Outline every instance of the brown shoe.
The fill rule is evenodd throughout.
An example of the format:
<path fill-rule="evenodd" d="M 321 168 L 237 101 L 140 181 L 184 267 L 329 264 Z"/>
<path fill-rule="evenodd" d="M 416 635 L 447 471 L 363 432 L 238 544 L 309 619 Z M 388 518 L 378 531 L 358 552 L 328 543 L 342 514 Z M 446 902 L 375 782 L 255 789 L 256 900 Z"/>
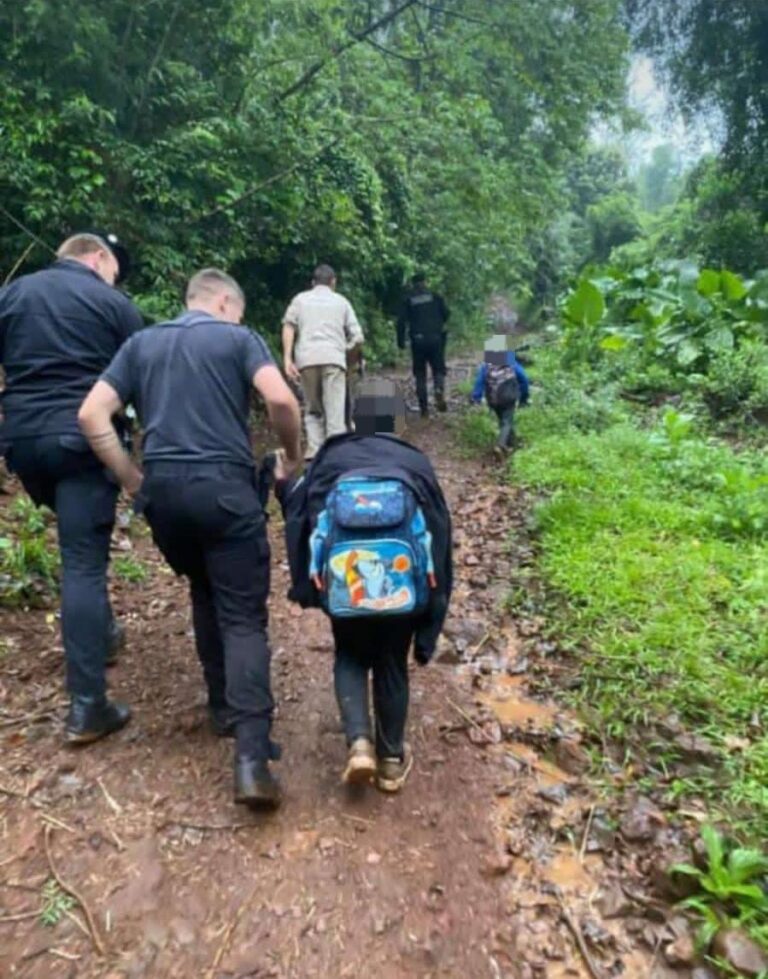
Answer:
<path fill-rule="evenodd" d="M 367 738 L 361 737 L 354 740 L 349 749 L 347 763 L 342 776 L 342 782 L 349 784 L 360 784 L 372 781 L 377 772 L 377 761 L 372 742 Z"/>
<path fill-rule="evenodd" d="M 404 754 L 402 759 L 395 757 L 378 759 L 376 778 L 376 784 L 380 791 L 390 793 L 397 793 L 402 789 L 413 765 L 413 756 L 408 744 L 404 748 Z"/>

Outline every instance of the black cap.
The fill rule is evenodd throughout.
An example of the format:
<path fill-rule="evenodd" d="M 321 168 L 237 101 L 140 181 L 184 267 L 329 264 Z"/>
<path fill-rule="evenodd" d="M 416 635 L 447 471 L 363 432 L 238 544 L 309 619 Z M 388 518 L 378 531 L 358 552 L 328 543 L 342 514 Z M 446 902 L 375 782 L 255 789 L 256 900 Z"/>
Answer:
<path fill-rule="evenodd" d="M 100 230 L 93 230 L 86 233 L 92 234 L 102 240 L 113 254 L 118 264 L 118 274 L 116 279 L 116 283 L 120 283 L 126 278 L 130 271 L 131 267 L 131 259 L 128 251 L 120 241 L 117 235 L 111 232 Z"/>

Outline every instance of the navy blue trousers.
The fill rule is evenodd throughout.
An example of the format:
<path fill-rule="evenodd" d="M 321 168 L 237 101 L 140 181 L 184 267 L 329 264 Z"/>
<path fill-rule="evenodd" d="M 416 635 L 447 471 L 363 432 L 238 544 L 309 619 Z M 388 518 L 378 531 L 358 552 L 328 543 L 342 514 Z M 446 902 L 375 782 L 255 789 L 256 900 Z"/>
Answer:
<path fill-rule="evenodd" d="M 232 464 L 156 462 L 145 465 L 145 478 L 138 502 L 152 529 L 154 540 L 175 572 L 189 578 L 196 647 L 213 707 L 229 706 L 235 726 L 238 753 L 260 759 L 275 755 L 269 738 L 274 704 L 271 691 L 267 601 L 270 585 L 270 550 L 266 532 L 266 520 L 256 491 L 253 473 L 249 468 Z"/>
<path fill-rule="evenodd" d="M 112 617 L 107 588 L 107 575 L 111 534 L 114 524 L 118 487 L 91 452 L 84 438 L 76 435 L 62 435 L 13 440 L 5 450 L 8 469 L 17 474 L 26 490 L 37 505 L 46 505 L 56 513 L 61 561 L 61 625 L 67 672 L 67 689 L 71 696 L 102 699 L 106 691 L 105 668 Z"/>

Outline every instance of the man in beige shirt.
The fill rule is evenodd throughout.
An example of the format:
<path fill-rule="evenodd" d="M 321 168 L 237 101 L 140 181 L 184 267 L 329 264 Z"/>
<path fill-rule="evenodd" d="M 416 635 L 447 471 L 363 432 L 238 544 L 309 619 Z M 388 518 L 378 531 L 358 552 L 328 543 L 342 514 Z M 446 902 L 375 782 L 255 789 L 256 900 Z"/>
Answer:
<path fill-rule="evenodd" d="M 294 297 L 283 318 L 282 337 L 285 371 L 290 380 L 301 381 L 305 397 L 306 459 L 312 459 L 326 438 L 346 431 L 345 411 L 347 363 L 359 355 L 365 337 L 352 307 L 346 298 L 335 292 L 336 274 L 329 265 L 321 264 L 313 272 L 313 288 Z"/>

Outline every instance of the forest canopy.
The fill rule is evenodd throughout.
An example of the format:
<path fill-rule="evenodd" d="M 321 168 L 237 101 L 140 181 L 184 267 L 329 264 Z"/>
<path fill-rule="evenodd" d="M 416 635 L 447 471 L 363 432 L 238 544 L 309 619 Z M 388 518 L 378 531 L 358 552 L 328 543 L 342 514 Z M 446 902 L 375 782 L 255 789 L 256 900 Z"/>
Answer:
<path fill-rule="evenodd" d="M 4 106 L 0 118 L 0 272 L 28 271 L 51 258 L 27 231 L 54 247 L 65 233 L 85 226 L 114 228 L 134 247 L 140 266 L 129 287 L 150 317 L 176 310 L 182 282 L 193 268 L 214 263 L 228 268 L 246 284 L 252 324 L 271 332 L 288 294 L 305 284 L 314 262 L 325 259 L 339 268 L 342 284 L 369 321 L 393 312 L 404 280 L 417 268 L 426 268 L 464 318 L 473 314 L 493 288 L 529 289 L 544 245 L 542 235 L 570 200 L 564 171 L 579 158 L 594 120 L 621 111 L 628 50 L 618 0 L 518 0 L 514 4 L 481 0 L 369 0 L 206 0 L 191 5 L 178 0 L 23 0 L 0 11 L 4 56 L 0 70 Z M 392 342 L 380 322 L 373 343 Z"/>

